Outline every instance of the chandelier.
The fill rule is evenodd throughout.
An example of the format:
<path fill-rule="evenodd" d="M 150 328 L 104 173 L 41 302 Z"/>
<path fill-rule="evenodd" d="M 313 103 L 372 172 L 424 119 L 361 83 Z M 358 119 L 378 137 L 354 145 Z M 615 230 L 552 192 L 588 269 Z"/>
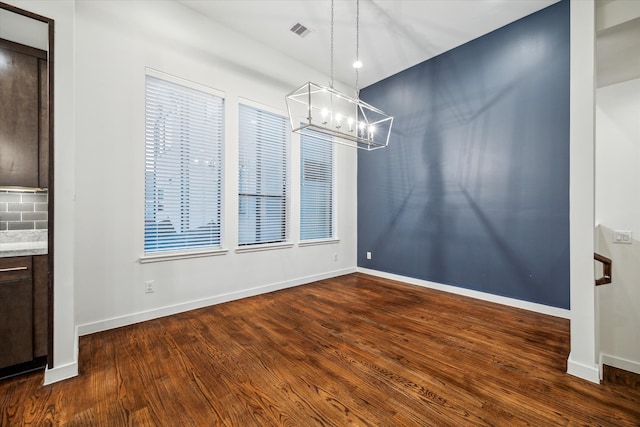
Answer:
<path fill-rule="evenodd" d="M 363 149 L 370 151 L 388 146 L 393 118 L 379 109 L 361 100 L 358 87 L 359 69 L 362 65 L 359 58 L 359 0 L 356 0 L 356 61 L 353 65 L 356 75 L 355 98 L 334 89 L 333 84 L 334 39 L 334 0 L 331 0 L 331 78 L 329 86 L 308 82 L 293 91 L 286 96 L 287 108 L 293 132 L 300 133 L 307 131 L 312 131 L 315 138 Z"/>

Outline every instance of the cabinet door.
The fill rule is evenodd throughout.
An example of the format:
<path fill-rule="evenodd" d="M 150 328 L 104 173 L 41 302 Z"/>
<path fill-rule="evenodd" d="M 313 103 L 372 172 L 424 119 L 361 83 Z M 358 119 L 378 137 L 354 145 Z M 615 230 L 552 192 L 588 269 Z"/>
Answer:
<path fill-rule="evenodd" d="M 48 352 L 48 259 L 48 255 L 38 255 L 33 257 L 33 340 L 34 338 L 33 347 L 34 347 L 33 356 L 36 357 L 46 356 Z"/>
<path fill-rule="evenodd" d="M 49 172 L 49 100 L 48 93 L 49 89 L 48 82 L 48 64 L 46 59 L 39 59 L 39 111 L 39 127 L 38 131 L 39 137 L 39 188 L 49 188 L 48 178 Z"/>
<path fill-rule="evenodd" d="M 32 327 L 32 287 L 31 278 L 0 282 L 0 342 L 2 346 L 0 350 L 0 368 L 6 367 L 33 360 Z"/>
<path fill-rule="evenodd" d="M 39 137 L 39 75 L 38 58 L 33 56 L 0 47 L 0 186 L 15 186 L 38 187 L 39 157 L 38 141 Z"/>

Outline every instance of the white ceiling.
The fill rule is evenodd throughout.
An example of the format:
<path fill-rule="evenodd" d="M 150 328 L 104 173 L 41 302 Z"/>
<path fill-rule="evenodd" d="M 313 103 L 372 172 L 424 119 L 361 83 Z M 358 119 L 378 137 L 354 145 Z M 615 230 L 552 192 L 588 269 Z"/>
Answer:
<path fill-rule="evenodd" d="M 637 18 L 599 32 L 596 41 L 596 52 L 597 86 L 601 87 L 634 79 L 640 78 L 640 18 Z"/>
<path fill-rule="evenodd" d="M 360 58 L 365 65 L 360 71 L 359 87 L 364 87 L 501 27 L 559 1 L 557 0 L 360 0 Z M 184 4 L 218 22 L 295 58 L 305 65 L 330 75 L 330 28 L 331 0 L 179 0 Z M 334 0 L 334 79 L 350 85 L 355 85 L 355 70 L 351 67 L 356 55 L 356 0 Z M 289 31 L 296 22 L 309 28 L 311 32 L 304 39 Z"/>

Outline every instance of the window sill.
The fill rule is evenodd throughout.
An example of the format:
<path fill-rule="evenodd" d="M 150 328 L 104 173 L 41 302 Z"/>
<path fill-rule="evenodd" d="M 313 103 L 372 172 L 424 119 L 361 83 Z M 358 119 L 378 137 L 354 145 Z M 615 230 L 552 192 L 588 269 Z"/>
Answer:
<path fill-rule="evenodd" d="M 235 250 L 236 253 L 244 253 L 262 251 L 293 248 L 293 243 L 285 242 L 281 243 L 262 244 L 254 245 L 250 245 L 238 247 Z"/>
<path fill-rule="evenodd" d="M 185 252 L 172 252 L 144 255 L 140 256 L 139 261 L 141 264 L 148 263 L 183 259 L 192 258 L 213 256 L 224 255 L 228 252 L 228 249 L 211 249 L 209 250 L 204 250 Z"/>
<path fill-rule="evenodd" d="M 323 239 L 304 241 L 299 242 L 298 245 L 300 247 L 312 246 L 321 245 L 332 244 L 336 244 L 340 242 L 340 239 L 335 238 L 331 238 L 329 239 Z"/>

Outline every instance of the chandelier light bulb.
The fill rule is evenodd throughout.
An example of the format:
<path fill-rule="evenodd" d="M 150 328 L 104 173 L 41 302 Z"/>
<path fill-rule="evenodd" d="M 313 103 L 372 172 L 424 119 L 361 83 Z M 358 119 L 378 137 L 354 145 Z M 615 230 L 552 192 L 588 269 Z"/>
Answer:
<path fill-rule="evenodd" d="M 328 111 L 326 108 L 323 108 L 321 111 L 322 120 L 323 124 L 326 124 L 327 122 L 327 117 L 329 112 Z"/>

